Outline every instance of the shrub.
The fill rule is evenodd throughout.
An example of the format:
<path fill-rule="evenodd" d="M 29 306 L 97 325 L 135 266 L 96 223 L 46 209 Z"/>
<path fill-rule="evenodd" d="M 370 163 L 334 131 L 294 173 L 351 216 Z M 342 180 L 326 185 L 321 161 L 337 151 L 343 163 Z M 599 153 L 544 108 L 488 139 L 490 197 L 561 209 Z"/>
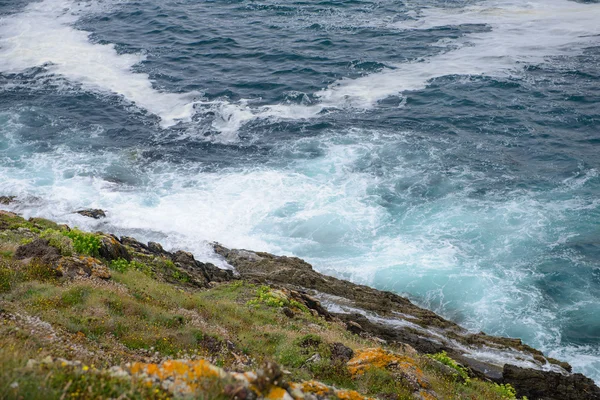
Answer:
<path fill-rule="evenodd" d="M 47 265 L 34 260 L 24 267 L 23 271 L 25 280 L 36 280 L 41 282 L 45 282 L 55 280 L 59 276 L 56 270 Z"/>
<path fill-rule="evenodd" d="M 53 247 L 57 248 L 63 256 L 71 256 L 73 252 L 73 241 L 62 232 L 52 229 L 46 229 L 40 234 L 40 238 L 48 240 L 48 244 Z"/>
<path fill-rule="evenodd" d="M 99 255 L 99 251 L 101 243 L 100 239 L 95 235 L 90 233 L 86 233 L 78 230 L 74 229 L 63 234 L 72 240 L 74 250 L 78 253 L 85 254 L 96 257 Z"/>

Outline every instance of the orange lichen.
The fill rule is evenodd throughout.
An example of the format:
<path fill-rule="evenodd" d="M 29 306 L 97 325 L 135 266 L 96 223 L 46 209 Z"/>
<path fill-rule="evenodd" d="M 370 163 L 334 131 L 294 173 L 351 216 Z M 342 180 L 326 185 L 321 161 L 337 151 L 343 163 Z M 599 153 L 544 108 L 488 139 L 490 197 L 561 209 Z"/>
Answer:
<path fill-rule="evenodd" d="M 285 399 L 287 394 L 288 394 L 287 391 L 279 387 L 272 387 L 268 394 L 267 393 L 266 399 L 278 400 Z"/>
<path fill-rule="evenodd" d="M 347 364 L 349 372 L 354 376 L 363 374 L 367 369 L 375 367 L 380 368 L 387 368 L 391 365 L 397 365 L 401 363 L 409 363 L 410 365 L 414 365 L 414 361 L 411 357 L 402 356 L 389 352 L 381 348 L 370 348 L 362 350 L 358 350 L 355 355 Z"/>
<path fill-rule="evenodd" d="M 319 382 L 310 380 L 312 381 L 307 381 L 302 383 L 301 385 L 302 391 L 315 394 L 318 395 L 325 395 L 329 394 L 331 390 L 330 389 L 329 387 Z"/>
<path fill-rule="evenodd" d="M 173 360 L 166 361 L 161 364 L 156 364 L 134 363 L 130 368 L 131 374 L 144 374 L 149 378 L 154 380 L 163 381 L 169 378 L 173 383 L 175 389 L 179 391 L 186 392 L 192 391 L 199 387 L 200 382 L 207 379 L 220 377 L 225 375 L 224 371 L 204 360 L 192 361 Z"/>
<path fill-rule="evenodd" d="M 423 390 L 419 391 L 419 393 L 420 397 L 421 396 L 423 400 L 438 400 L 437 397 Z"/>
<path fill-rule="evenodd" d="M 358 392 L 354 391 L 344 390 L 340 390 L 336 392 L 337 397 L 341 400 L 365 400 L 369 398 L 367 398 L 361 395 Z"/>

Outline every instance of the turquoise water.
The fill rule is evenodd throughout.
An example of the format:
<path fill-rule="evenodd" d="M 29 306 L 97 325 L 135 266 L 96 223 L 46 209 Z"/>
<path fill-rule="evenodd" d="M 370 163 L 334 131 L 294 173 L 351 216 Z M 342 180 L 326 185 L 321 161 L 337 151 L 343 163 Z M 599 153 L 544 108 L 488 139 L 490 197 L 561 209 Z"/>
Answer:
<path fill-rule="evenodd" d="M 477 331 L 519 337 L 600 382 L 600 23 L 600 3 L 556 0 L 521 2 L 510 0 L 400 2 L 396 1 L 124 1 L 0 1 L 0 195 L 19 195 L 18 212 L 52 218 L 89 229 L 106 230 L 193 251 L 198 258 L 222 264 L 209 248 L 209 242 L 303 257 L 323 272 L 404 294 L 414 301 Z M 108 218 L 96 222 L 71 213 L 82 206 L 108 209 Z"/>

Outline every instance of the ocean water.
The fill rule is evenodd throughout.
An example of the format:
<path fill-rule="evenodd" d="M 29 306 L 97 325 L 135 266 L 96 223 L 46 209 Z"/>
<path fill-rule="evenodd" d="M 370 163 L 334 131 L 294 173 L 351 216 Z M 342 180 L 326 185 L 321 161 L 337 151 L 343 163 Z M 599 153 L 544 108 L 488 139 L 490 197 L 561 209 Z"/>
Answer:
<path fill-rule="evenodd" d="M 325 273 L 399 293 L 475 331 L 518 337 L 600 382 L 600 3 L 596 1 L 538 0 L 404 0 L 211 0 L 0 0 L 0 195 L 18 195 L 21 203 L 11 208 L 27 216 L 43 216 L 89 229 L 105 230 L 192 251 L 198 258 L 224 265 L 210 250 L 209 242 L 302 257 Z M 71 213 L 86 206 L 107 209 L 109 218 L 95 221 Z"/>

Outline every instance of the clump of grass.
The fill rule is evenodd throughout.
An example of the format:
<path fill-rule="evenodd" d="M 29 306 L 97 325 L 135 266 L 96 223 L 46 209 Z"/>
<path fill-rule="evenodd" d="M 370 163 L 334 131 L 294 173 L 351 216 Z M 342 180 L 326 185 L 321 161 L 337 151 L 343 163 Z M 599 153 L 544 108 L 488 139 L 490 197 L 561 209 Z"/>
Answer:
<path fill-rule="evenodd" d="M 72 229 L 71 231 L 67 231 L 63 232 L 64 235 L 71 239 L 73 244 L 73 248 L 77 253 L 84 254 L 95 257 L 99 256 L 99 250 L 101 245 L 101 241 L 97 236 L 91 233 L 83 232 L 77 229 Z"/>

